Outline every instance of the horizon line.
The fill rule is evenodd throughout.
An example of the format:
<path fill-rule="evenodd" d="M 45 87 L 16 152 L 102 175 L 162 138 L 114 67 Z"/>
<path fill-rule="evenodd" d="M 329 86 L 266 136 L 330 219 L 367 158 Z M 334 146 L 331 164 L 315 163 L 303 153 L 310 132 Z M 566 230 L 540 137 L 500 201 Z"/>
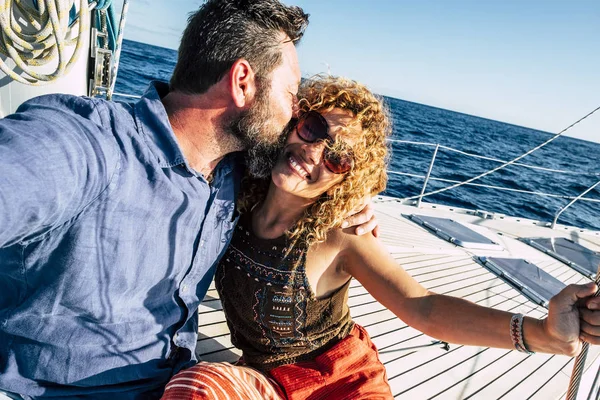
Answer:
<path fill-rule="evenodd" d="M 527 129 L 550 135 L 556 136 L 560 134 L 532 127 L 523 125 L 519 125 L 515 123 L 469 113 L 449 108 L 446 108 L 431 104 L 427 104 L 401 98 L 389 94 L 379 93 L 375 93 L 378 95 L 423 106 L 429 107 L 441 110 L 453 112 L 472 117 L 483 119 L 489 121 L 497 122 L 513 126 Z M 165 47 L 151 43 L 143 42 L 127 38 L 123 38 L 125 40 L 150 46 L 173 51 L 178 52 L 178 50 L 170 47 Z M 600 144 L 600 141 L 594 141 L 580 137 L 570 136 L 566 131 L 559 135 L 573 139 L 591 143 Z M 312 74 L 311 76 L 318 75 L 316 74 Z M 301 79 L 309 79 L 303 77 Z"/>

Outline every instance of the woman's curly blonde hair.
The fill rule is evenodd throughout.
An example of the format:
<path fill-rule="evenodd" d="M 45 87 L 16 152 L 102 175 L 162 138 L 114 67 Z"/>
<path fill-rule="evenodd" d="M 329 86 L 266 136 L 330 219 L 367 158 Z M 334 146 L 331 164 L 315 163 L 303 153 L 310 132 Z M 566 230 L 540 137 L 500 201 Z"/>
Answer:
<path fill-rule="evenodd" d="M 391 131 L 387 110 L 381 98 L 377 97 L 363 85 L 345 78 L 319 75 L 303 82 L 298 92 L 300 115 L 309 111 L 328 112 L 337 107 L 352 112 L 354 120 L 336 138 L 352 136 L 353 142 L 352 148 L 354 161 L 352 169 L 347 173 L 342 181 L 321 195 L 316 202 L 306 209 L 301 219 L 287 233 L 291 239 L 305 241 L 307 246 L 324 241 L 329 230 L 340 226 L 345 217 L 364 201 L 365 197 L 374 195 L 385 189 L 387 178 L 386 169 L 388 153 L 386 139 Z M 248 211 L 256 204 L 265 198 L 270 180 L 262 181 L 246 179 L 239 205 L 241 212 Z"/>

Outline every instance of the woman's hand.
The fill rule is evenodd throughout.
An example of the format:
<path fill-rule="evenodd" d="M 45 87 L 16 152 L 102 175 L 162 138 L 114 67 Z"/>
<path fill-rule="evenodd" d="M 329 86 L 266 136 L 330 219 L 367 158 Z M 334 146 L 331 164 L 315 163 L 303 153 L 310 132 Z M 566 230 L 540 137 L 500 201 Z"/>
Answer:
<path fill-rule="evenodd" d="M 581 350 L 583 341 L 593 344 L 600 344 L 600 297 L 592 297 L 598 288 L 593 282 L 582 285 L 569 285 L 550 300 L 548 317 L 544 321 L 544 327 L 549 337 L 555 340 L 562 349 L 562 353 L 572 356 L 577 355 Z"/>

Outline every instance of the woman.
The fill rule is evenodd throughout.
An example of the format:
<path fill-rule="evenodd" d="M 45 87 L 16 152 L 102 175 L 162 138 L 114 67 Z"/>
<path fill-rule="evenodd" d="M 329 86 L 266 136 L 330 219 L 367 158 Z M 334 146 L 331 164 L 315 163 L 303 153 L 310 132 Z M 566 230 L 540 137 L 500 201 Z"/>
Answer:
<path fill-rule="evenodd" d="M 386 140 L 390 127 L 382 102 L 361 85 L 345 79 L 327 77 L 306 82 L 300 90 L 300 118 L 290 133 L 282 153 L 273 169 L 270 182 L 250 182 L 241 204 L 242 216 L 231 243 L 217 271 L 215 282 L 221 297 L 234 345 L 243 351 L 243 366 L 202 363 L 175 376 L 166 388 L 164 398 L 223 398 L 226 392 L 233 398 L 345 399 L 352 398 L 392 398 L 384 368 L 365 330 L 351 320 L 347 300 L 350 279 L 354 277 L 379 301 L 405 322 L 427 334 L 449 342 L 574 355 L 580 350 L 581 338 L 598 343 L 598 312 L 582 311 L 580 333 L 580 312 L 574 307 L 575 299 L 593 295 L 594 285 L 570 286 L 553 299 L 548 319 L 537 320 L 479 306 L 462 299 L 435 294 L 425 289 L 402 269 L 372 235 L 357 236 L 338 228 L 344 216 L 368 195 L 374 195 L 385 188 Z M 600 303 L 588 300 L 589 307 Z"/>

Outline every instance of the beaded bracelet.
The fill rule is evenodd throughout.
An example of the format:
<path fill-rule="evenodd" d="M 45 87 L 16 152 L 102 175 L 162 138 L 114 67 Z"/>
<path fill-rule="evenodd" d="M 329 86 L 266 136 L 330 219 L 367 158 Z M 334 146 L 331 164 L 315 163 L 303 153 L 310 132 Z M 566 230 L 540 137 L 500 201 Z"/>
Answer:
<path fill-rule="evenodd" d="M 523 321 L 524 317 L 523 314 L 516 314 L 512 316 L 510 324 L 510 334 L 513 344 L 518 351 L 528 354 L 534 354 L 534 352 L 528 350 L 525 344 L 523 336 Z"/>

